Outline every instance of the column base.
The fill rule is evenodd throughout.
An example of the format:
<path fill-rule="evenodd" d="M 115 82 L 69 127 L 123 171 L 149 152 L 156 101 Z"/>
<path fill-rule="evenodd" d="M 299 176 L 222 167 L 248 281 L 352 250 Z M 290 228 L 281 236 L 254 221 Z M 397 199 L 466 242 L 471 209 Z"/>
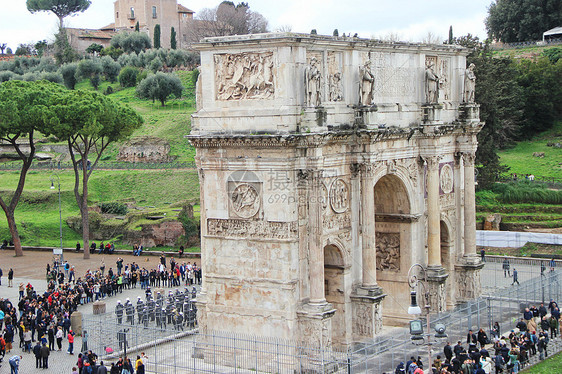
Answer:
<path fill-rule="evenodd" d="M 484 265 L 478 256 L 474 255 L 475 256 L 467 256 L 463 257 L 462 263 L 455 265 L 456 279 L 456 286 L 455 284 L 457 299 L 457 303 L 465 302 L 478 297 L 481 295 L 481 286 L 480 273 Z"/>
<path fill-rule="evenodd" d="M 350 296 L 352 304 L 352 326 L 353 340 L 357 342 L 371 339 L 382 330 L 383 323 L 382 312 L 382 302 L 386 295 L 379 285 L 368 287 L 358 287 Z"/>
<path fill-rule="evenodd" d="M 331 318 L 337 310 L 329 303 L 325 302 L 321 304 L 304 303 L 298 307 L 297 314 L 299 329 L 299 340 L 312 346 L 319 346 L 328 347 L 332 345 L 332 333 Z"/>
<path fill-rule="evenodd" d="M 427 273 L 427 279 L 429 296 L 430 300 L 431 312 L 444 312 L 446 309 L 447 294 L 446 289 L 446 281 L 449 275 L 444 267 L 440 266 L 430 266 L 426 269 Z"/>

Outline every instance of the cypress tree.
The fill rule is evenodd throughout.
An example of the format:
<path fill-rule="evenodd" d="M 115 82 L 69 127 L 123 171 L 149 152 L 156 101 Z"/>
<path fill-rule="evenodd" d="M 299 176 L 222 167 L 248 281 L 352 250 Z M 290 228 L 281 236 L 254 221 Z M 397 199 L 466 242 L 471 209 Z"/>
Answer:
<path fill-rule="evenodd" d="M 177 48 L 177 44 L 176 33 L 174 27 L 171 27 L 171 38 L 170 43 L 171 49 L 175 49 Z"/>
<path fill-rule="evenodd" d="M 140 28 L 139 21 L 137 21 L 135 27 L 135 31 L 138 32 L 140 31 Z"/>
<path fill-rule="evenodd" d="M 156 24 L 154 28 L 154 39 L 153 44 L 155 49 L 157 49 L 161 48 L 161 42 L 160 37 L 161 39 L 161 34 L 160 25 L 158 24 Z"/>

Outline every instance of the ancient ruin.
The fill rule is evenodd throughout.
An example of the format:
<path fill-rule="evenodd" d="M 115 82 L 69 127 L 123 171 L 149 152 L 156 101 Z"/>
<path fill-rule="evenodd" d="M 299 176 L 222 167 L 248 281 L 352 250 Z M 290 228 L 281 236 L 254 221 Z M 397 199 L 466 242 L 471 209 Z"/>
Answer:
<path fill-rule="evenodd" d="M 325 345 L 347 345 L 373 337 L 384 323 L 406 323 L 410 291 L 407 278 L 408 268 L 415 262 L 427 265 L 433 311 L 441 311 L 480 293 L 480 259 L 476 254 L 475 237 L 474 164 L 477 134 L 481 128 L 478 105 L 474 103 L 473 72 L 466 65 L 467 50 L 457 46 L 386 43 L 366 39 L 286 33 L 208 38 L 196 46 L 201 52 L 201 72 L 198 83 L 198 110 L 193 116 L 190 140 L 196 148 L 201 194 L 202 267 L 205 280 L 198 300 L 200 329 L 245 332 Z"/>

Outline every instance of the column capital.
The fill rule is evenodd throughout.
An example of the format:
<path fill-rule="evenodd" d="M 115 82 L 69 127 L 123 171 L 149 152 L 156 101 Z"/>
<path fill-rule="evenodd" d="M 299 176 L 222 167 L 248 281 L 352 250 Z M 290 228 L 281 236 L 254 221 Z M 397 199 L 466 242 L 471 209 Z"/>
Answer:
<path fill-rule="evenodd" d="M 474 152 L 462 152 L 462 157 L 464 165 L 465 166 L 474 166 L 476 156 Z"/>
<path fill-rule="evenodd" d="M 423 159 L 427 166 L 429 170 L 434 170 L 438 169 L 439 165 L 440 162 L 443 157 L 442 155 L 436 155 L 434 156 L 423 156 Z"/>

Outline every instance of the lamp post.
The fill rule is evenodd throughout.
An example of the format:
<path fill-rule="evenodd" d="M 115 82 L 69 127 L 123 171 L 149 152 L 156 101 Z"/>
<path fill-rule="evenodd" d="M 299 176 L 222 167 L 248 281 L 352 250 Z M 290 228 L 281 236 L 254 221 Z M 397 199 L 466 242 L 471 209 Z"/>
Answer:
<path fill-rule="evenodd" d="M 411 289 L 411 304 L 408 309 L 408 314 L 417 316 L 423 312 L 417 302 L 417 294 L 416 289 L 419 284 L 423 287 L 425 305 L 427 333 L 423 334 L 423 330 L 420 320 L 410 321 L 410 330 L 413 340 L 423 340 L 422 334 L 423 335 L 427 336 L 428 360 L 428 369 L 432 367 L 431 355 L 430 326 L 430 296 L 427 284 L 427 273 L 426 269 L 423 265 L 416 263 L 411 266 L 408 272 L 408 282 Z M 445 333 L 446 327 L 440 323 L 435 326 L 436 338 L 444 338 L 448 336 Z M 418 277 L 418 272 L 423 272 L 423 280 Z"/>
<path fill-rule="evenodd" d="M 58 174 L 52 174 L 50 177 L 51 185 L 50 189 L 53 190 L 55 189 L 54 183 L 55 181 L 55 176 L 58 187 L 58 191 L 59 209 L 59 221 L 60 239 L 61 261 L 61 265 L 64 261 L 63 246 L 62 224 L 62 220 L 61 199 L 61 193 L 60 178 Z"/>

